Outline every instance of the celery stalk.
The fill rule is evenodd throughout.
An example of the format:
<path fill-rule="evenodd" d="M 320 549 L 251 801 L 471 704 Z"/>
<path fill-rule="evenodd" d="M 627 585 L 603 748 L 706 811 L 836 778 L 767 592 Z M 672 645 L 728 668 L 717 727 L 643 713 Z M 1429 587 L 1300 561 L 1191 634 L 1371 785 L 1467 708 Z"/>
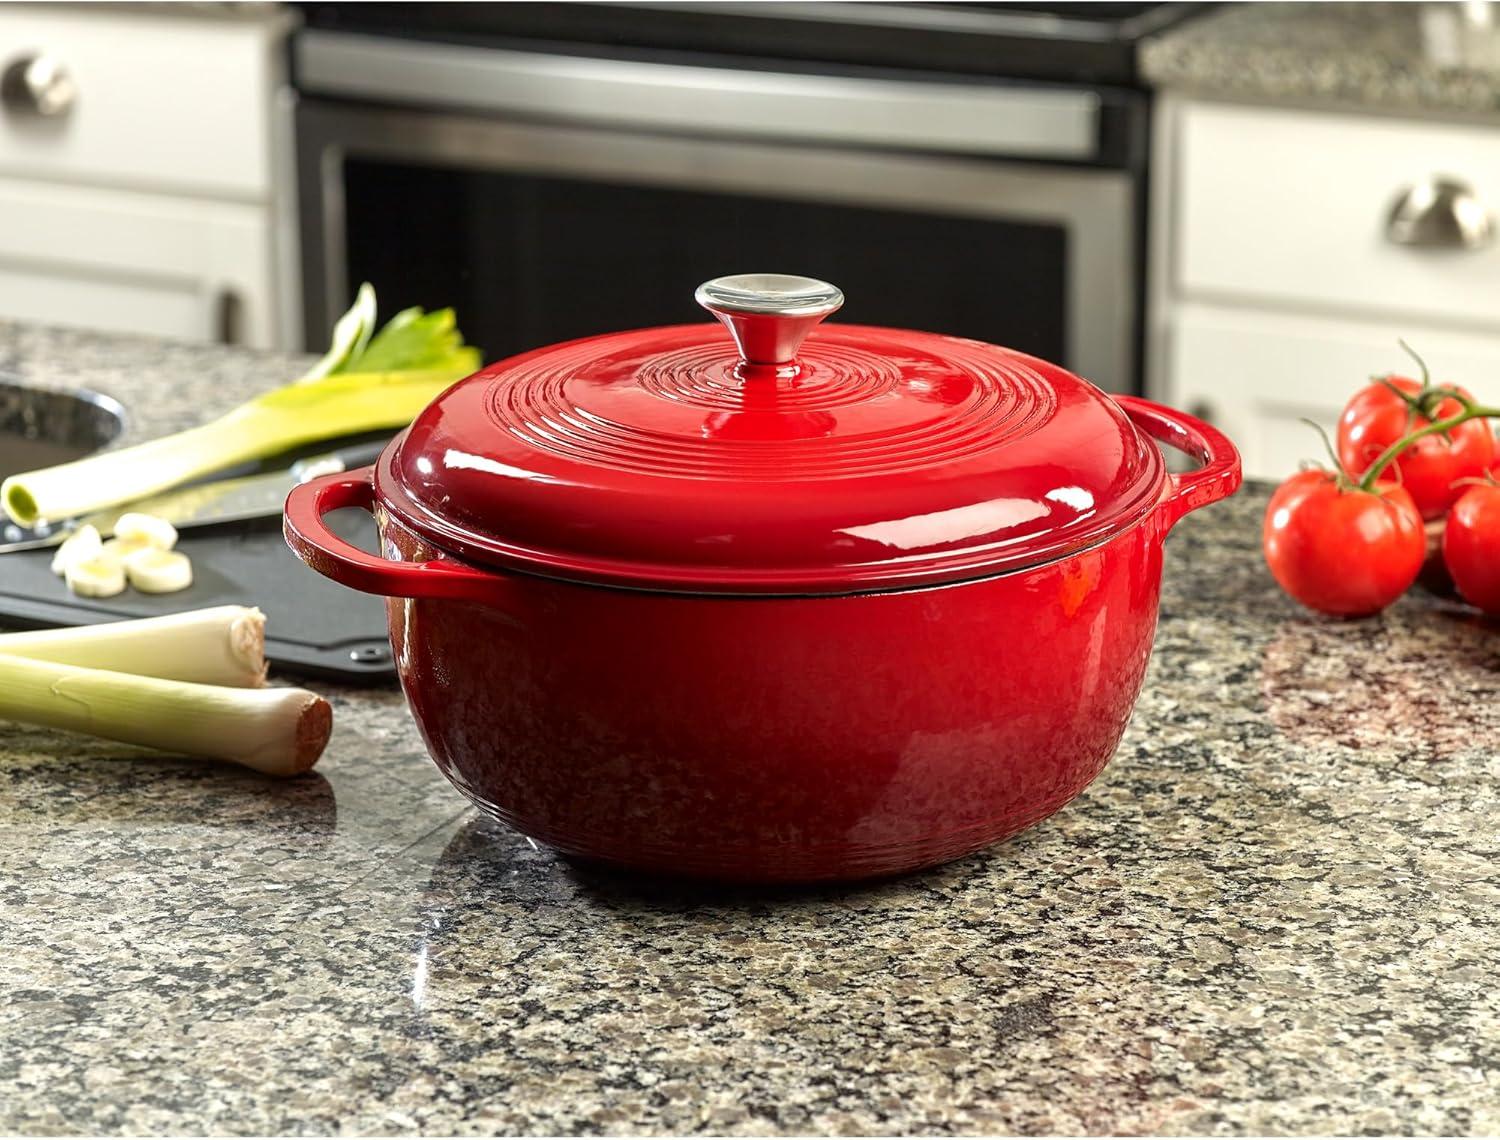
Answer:
<path fill-rule="evenodd" d="M 285 688 L 246 689 L 188 683 L 0 654 L 0 718 L 88 734 L 178 754 L 204 757 L 245 766 L 270 775 L 290 777 L 314 766 L 330 737 L 332 717 L 330 703 L 309 691 Z"/>

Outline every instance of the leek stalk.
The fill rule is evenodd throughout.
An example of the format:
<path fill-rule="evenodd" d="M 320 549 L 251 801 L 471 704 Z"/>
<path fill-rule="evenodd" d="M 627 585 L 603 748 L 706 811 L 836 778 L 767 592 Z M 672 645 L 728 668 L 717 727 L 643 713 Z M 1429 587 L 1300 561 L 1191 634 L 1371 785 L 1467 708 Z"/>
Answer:
<path fill-rule="evenodd" d="M 261 459 L 302 445 L 358 433 L 403 427 L 448 386 L 478 369 L 480 351 L 464 343 L 451 308 L 424 313 L 420 308 L 405 309 L 372 335 L 376 315 L 374 291 L 366 284 L 336 328 L 333 347 L 302 379 L 263 394 L 210 423 L 140 445 L 10 477 L 0 484 L 0 507 L 17 524 L 30 527 L 41 521 L 56 521 L 154 494 L 238 463 Z"/>
<path fill-rule="evenodd" d="M 151 495 L 240 462 L 260 459 L 308 443 L 358 433 L 404 426 L 458 377 L 450 370 L 372 374 L 345 373 L 275 389 L 204 425 L 131 447 L 11 477 L 0 484 L 0 500 L 12 521 L 29 527 L 41 520 L 60 520 Z"/>
<path fill-rule="evenodd" d="M 336 323 L 332 330 L 330 350 L 300 378 L 301 382 L 312 381 L 337 372 L 346 371 L 350 362 L 364 352 L 374 331 L 376 316 L 376 299 L 374 290 L 368 282 L 359 287 L 354 304 Z"/>
<path fill-rule="evenodd" d="M 286 688 L 249 689 L 175 681 L 0 654 L 0 718 L 87 734 L 177 754 L 204 757 L 245 766 L 273 776 L 292 776 L 311 769 L 321 754 L 331 733 L 332 709 L 325 699 L 305 690 Z"/>
<path fill-rule="evenodd" d="M 151 618 L 68 628 L 0 634 L 0 654 L 197 684 L 255 688 L 265 685 L 267 666 L 264 650 L 265 615 L 255 607 L 227 605 Z"/>

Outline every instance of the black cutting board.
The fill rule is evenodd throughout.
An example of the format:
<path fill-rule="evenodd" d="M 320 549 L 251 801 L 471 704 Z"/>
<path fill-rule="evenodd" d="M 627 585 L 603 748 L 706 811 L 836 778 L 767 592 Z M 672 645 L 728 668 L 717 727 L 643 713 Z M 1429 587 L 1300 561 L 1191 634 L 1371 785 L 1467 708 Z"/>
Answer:
<path fill-rule="evenodd" d="M 335 584 L 305 566 L 285 545 L 279 517 L 183 530 L 177 546 L 193 560 L 194 582 L 186 591 L 153 596 L 130 589 L 109 599 L 75 597 L 51 570 L 52 548 L 0 554 L 0 624 L 15 628 L 83 625 L 227 604 L 257 605 L 267 616 L 267 656 L 281 672 L 361 682 L 388 681 L 394 674 L 382 600 Z M 327 516 L 330 529 L 365 549 L 376 550 L 375 524 L 368 512 L 343 509 Z"/>

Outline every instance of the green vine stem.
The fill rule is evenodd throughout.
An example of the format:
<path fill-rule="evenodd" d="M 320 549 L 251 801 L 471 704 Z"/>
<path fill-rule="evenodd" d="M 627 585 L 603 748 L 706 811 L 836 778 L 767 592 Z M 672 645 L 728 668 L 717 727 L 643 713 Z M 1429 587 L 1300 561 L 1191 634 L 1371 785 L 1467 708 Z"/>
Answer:
<path fill-rule="evenodd" d="M 1435 386 L 1432 382 L 1430 371 L 1424 359 L 1403 339 L 1398 338 L 1397 344 L 1417 365 L 1421 373 L 1420 388 L 1415 394 L 1408 393 L 1394 384 L 1389 375 L 1378 378 L 1378 382 L 1401 400 L 1408 408 L 1409 417 L 1418 416 L 1431 420 L 1449 390 Z"/>
<path fill-rule="evenodd" d="M 1446 432 L 1470 420 L 1484 418 L 1500 418 L 1500 407 L 1491 407 L 1478 404 L 1458 390 L 1451 388 L 1434 388 L 1431 393 L 1440 394 L 1437 404 L 1450 397 L 1460 403 L 1462 410 L 1445 419 L 1432 421 L 1426 426 L 1410 433 L 1392 444 L 1374 461 L 1357 484 L 1361 490 L 1371 491 L 1379 477 L 1394 460 L 1417 441 L 1427 436 Z"/>
<path fill-rule="evenodd" d="M 1404 351 L 1414 360 L 1421 372 L 1421 392 L 1425 393 L 1433 388 L 1428 366 L 1423 358 L 1403 339 L 1398 338 L 1397 342 L 1400 348 Z"/>
<path fill-rule="evenodd" d="M 1500 487 L 1500 480 L 1493 472 L 1487 472 L 1481 476 L 1468 476 L 1456 480 L 1450 485 L 1455 486 L 1491 486 Z M 1500 467 L 1496 467 L 1494 471 L 1500 471 Z"/>
<path fill-rule="evenodd" d="M 1339 460 L 1335 449 L 1325 429 L 1320 424 L 1308 417 L 1300 417 L 1301 422 L 1312 428 L 1319 436 L 1323 444 L 1334 472 L 1336 481 L 1340 491 L 1347 491 L 1355 489 L 1356 483 L 1349 475 Z"/>

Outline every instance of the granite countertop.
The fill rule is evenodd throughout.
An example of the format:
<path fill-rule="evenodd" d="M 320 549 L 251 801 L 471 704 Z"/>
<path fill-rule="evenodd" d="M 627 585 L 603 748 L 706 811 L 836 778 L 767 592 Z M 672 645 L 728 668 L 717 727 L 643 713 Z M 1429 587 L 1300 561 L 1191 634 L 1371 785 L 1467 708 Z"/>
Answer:
<path fill-rule="evenodd" d="M 1144 693 L 1119 753 L 1099 781 L 1067 809 L 1006 844 L 926 874 L 857 888 L 801 891 L 628 886 L 587 876 L 472 812 L 429 763 L 398 691 L 315 685 L 336 704 L 336 733 L 317 772 L 289 782 L 17 726 L 0 725 L 0 1133 L 685 1132 L 1479 1133 L 1500 1130 L 1500 892 L 1495 873 L 1500 827 L 1500 629 L 1420 594 L 1376 619 L 1345 624 L 1311 618 L 1277 593 L 1257 554 L 1263 488 L 1189 518 L 1169 541 L 1161 626 Z M 0 325 L 0 367 L 47 384 L 89 384 L 138 410 L 137 431 L 178 425 L 288 375 L 293 362 L 265 355 Z"/>
<path fill-rule="evenodd" d="M 1141 75 L 1154 86 L 1253 101 L 1320 103 L 1401 113 L 1492 113 L 1500 110 L 1500 11 L 1489 4 L 1432 3 L 1278 3 L 1228 4 L 1193 18 L 1143 43 L 1140 54 Z"/>

